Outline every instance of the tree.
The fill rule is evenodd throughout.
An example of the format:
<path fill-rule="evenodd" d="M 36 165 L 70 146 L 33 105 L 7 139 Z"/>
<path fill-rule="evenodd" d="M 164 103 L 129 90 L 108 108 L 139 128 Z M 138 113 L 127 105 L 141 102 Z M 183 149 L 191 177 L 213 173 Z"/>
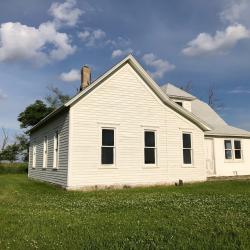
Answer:
<path fill-rule="evenodd" d="M 18 119 L 21 128 L 26 128 L 26 129 L 37 124 L 37 123 L 55 109 L 47 106 L 44 102 L 40 100 L 36 100 L 35 103 L 32 104 L 25 108 L 25 110 L 19 114 Z"/>
<path fill-rule="evenodd" d="M 0 153 L 0 161 L 3 160 L 7 160 L 11 162 L 16 161 L 18 157 L 19 146 L 15 143 L 11 145 L 7 145 L 4 150 L 3 149 Z"/>
<path fill-rule="evenodd" d="M 2 141 L 1 151 L 4 150 L 8 142 L 8 135 L 6 130 L 3 126 L 2 128 L 3 136 L 3 143 Z"/>
<path fill-rule="evenodd" d="M 217 110 L 223 107 L 223 105 L 217 97 L 216 94 L 216 90 L 215 85 L 210 85 L 208 89 L 208 105 L 215 110 Z"/>
<path fill-rule="evenodd" d="M 70 100 L 70 96 L 66 94 L 63 94 L 58 88 L 51 86 L 47 88 L 50 90 L 51 94 L 47 95 L 45 98 L 46 101 L 51 108 L 55 109 L 61 106 L 69 100 Z"/>
<path fill-rule="evenodd" d="M 19 158 L 23 160 L 25 162 L 29 161 L 28 160 L 28 155 L 29 141 L 29 137 L 25 134 L 20 134 L 22 135 L 17 135 L 16 138 L 16 142 L 18 146 L 18 152 Z"/>

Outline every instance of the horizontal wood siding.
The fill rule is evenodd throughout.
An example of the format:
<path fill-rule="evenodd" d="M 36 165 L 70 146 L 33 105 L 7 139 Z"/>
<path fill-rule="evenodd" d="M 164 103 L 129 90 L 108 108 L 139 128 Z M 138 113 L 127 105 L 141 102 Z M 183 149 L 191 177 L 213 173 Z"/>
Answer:
<path fill-rule="evenodd" d="M 132 68 L 129 64 L 126 64 L 91 93 L 76 103 L 70 110 L 70 124 L 71 128 L 70 135 L 71 141 L 69 179 L 68 185 L 72 187 L 89 186 L 93 185 L 138 184 L 143 184 L 166 183 L 177 181 L 181 179 L 189 181 L 202 180 L 206 178 L 205 174 L 204 157 L 204 133 L 196 126 L 169 108 L 164 105 Z M 101 138 L 101 127 L 115 127 L 116 131 L 116 165 L 112 168 L 101 166 L 100 152 Z M 144 129 L 152 129 L 156 130 L 157 138 L 157 158 L 158 162 L 156 167 L 146 167 L 144 164 Z M 188 168 L 182 166 L 182 130 L 192 132 L 193 136 L 194 154 L 194 165 Z"/>
<path fill-rule="evenodd" d="M 65 110 L 65 113 L 57 115 L 54 119 L 50 120 L 48 123 L 31 134 L 30 160 L 29 161 L 29 177 L 40 180 L 49 182 L 63 186 L 67 186 L 68 157 L 69 133 L 69 112 Z M 58 169 L 53 169 L 53 164 L 54 142 L 54 134 L 57 129 L 59 133 L 59 160 Z M 43 170 L 43 157 L 44 137 L 47 136 L 48 140 L 48 161 L 47 168 Z M 32 168 L 33 157 L 32 152 L 32 146 L 33 144 L 37 145 L 36 162 L 36 167 Z"/>

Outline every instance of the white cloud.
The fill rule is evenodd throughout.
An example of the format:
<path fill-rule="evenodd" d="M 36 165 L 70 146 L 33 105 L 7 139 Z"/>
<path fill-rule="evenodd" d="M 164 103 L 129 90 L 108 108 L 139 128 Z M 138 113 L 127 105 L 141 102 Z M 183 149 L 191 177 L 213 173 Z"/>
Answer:
<path fill-rule="evenodd" d="M 106 34 L 103 30 L 99 29 L 93 30 L 89 29 L 78 33 L 78 37 L 84 42 L 85 42 L 86 46 L 90 47 L 94 47 L 96 46 L 105 39 L 106 35 Z"/>
<path fill-rule="evenodd" d="M 80 71 L 75 69 L 72 69 L 68 72 L 62 73 L 60 76 L 60 78 L 62 81 L 69 82 L 79 81 L 81 78 Z"/>
<path fill-rule="evenodd" d="M 131 44 L 131 41 L 130 40 L 119 36 L 120 37 L 118 37 L 115 39 L 110 39 L 106 41 L 107 46 L 108 45 L 111 45 L 111 47 L 119 48 L 124 47 L 122 48 L 127 47 Z"/>
<path fill-rule="evenodd" d="M 112 58 L 122 57 L 132 53 L 134 51 L 130 48 L 122 50 L 121 49 L 117 49 L 112 52 Z"/>
<path fill-rule="evenodd" d="M 166 72 L 167 72 L 171 71 L 175 69 L 175 65 L 171 64 L 166 60 L 160 59 L 156 57 L 153 53 L 147 53 L 149 54 L 145 54 L 142 58 L 144 62 L 146 65 L 151 67 L 155 69 L 155 71 L 154 72 L 150 72 L 150 75 L 154 78 L 162 78 Z"/>
<path fill-rule="evenodd" d="M 220 17 L 222 21 L 227 22 L 229 22 L 233 24 L 237 23 L 246 24 L 244 25 L 250 24 L 250 19 L 249 15 L 250 9 L 250 1 L 248 0 L 231 0 L 231 1 L 227 7 L 220 13 Z"/>
<path fill-rule="evenodd" d="M 17 23 L 9 22 L 1 24 L 0 29 L 0 61 L 14 61 L 25 60 L 34 62 L 39 65 L 45 64 L 50 62 L 54 60 L 62 60 L 68 56 L 74 53 L 75 47 L 71 45 L 70 37 L 65 33 L 57 32 L 55 25 L 51 22 L 42 23 L 38 28 L 30 26 L 24 25 L 18 22 Z"/>
<path fill-rule="evenodd" d="M 237 88 L 229 91 L 227 92 L 230 94 L 250 94 L 250 89 L 246 90 L 248 89 Z"/>
<path fill-rule="evenodd" d="M 83 11 L 76 7 L 76 1 L 74 0 L 67 0 L 63 3 L 56 2 L 52 3 L 52 4 L 49 10 L 49 12 L 54 18 L 54 22 L 58 25 L 60 25 L 64 24 L 70 26 L 75 26 L 77 23 L 79 19 L 79 18 L 83 13 Z"/>
<path fill-rule="evenodd" d="M 229 49 L 235 46 L 239 40 L 250 38 L 250 32 L 245 26 L 238 24 L 230 26 L 229 26 L 223 31 L 217 31 L 215 35 L 213 36 L 207 33 L 201 33 L 193 40 L 189 42 L 187 47 L 182 50 L 183 54 L 187 55 L 188 56 L 195 56 L 203 54 L 207 54 L 217 52 L 224 52 Z"/>
<path fill-rule="evenodd" d="M 4 90 L 0 89 L 0 100 L 6 99 L 7 97 L 7 95 L 2 91 Z"/>

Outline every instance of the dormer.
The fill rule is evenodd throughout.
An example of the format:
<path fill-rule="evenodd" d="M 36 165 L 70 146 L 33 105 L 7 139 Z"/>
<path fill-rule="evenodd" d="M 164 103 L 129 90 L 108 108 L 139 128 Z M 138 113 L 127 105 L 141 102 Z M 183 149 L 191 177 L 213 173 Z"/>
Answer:
<path fill-rule="evenodd" d="M 196 99 L 196 97 L 177 87 L 169 83 L 165 84 L 166 85 L 161 86 L 162 91 L 166 94 L 167 94 L 170 99 L 190 112 L 192 112 L 191 103 L 192 101 Z"/>

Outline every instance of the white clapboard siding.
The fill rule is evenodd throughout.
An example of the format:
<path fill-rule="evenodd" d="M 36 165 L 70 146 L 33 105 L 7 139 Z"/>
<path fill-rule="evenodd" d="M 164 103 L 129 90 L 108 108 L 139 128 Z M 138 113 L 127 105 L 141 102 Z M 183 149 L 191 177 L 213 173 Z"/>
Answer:
<path fill-rule="evenodd" d="M 171 109 L 165 106 L 138 75 L 129 64 L 126 64 L 88 95 L 77 102 L 70 108 L 70 133 L 69 168 L 68 187 L 77 187 L 99 185 L 132 184 L 131 185 L 162 183 L 171 183 L 180 179 L 188 181 L 196 181 L 205 180 L 206 176 L 204 162 L 204 133 L 198 127 L 181 116 Z M 100 150 L 101 142 L 101 127 L 114 127 L 116 130 L 116 163 L 113 169 L 101 166 Z M 147 167 L 143 165 L 144 157 L 144 136 L 143 138 L 144 129 L 154 129 L 157 133 L 157 167 Z M 182 131 L 192 132 L 193 144 L 194 166 L 185 168 L 182 164 Z"/>
<path fill-rule="evenodd" d="M 223 176 L 244 175 L 250 175 L 250 153 L 249 155 L 250 149 L 250 139 L 243 139 L 236 138 L 236 140 L 241 140 L 242 152 L 242 160 L 225 160 L 225 155 L 224 140 L 230 139 L 232 138 L 214 138 L 214 148 L 215 158 L 215 168 L 216 176 Z"/>
<path fill-rule="evenodd" d="M 58 115 L 37 130 L 31 133 L 31 141 L 29 163 L 29 177 L 43 181 L 45 181 L 60 185 L 66 187 L 67 185 L 68 158 L 69 131 L 69 112 L 65 111 L 64 113 Z M 53 169 L 53 164 L 54 142 L 54 134 L 57 129 L 59 133 L 59 160 L 58 169 Z M 43 167 L 43 156 L 44 138 L 46 135 L 48 138 L 48 162 L 46 170 Z M 32 164 L 33 160 L 32 147 L 35 144 L 37 148 L 36 159 L 36 167 L 32 169 Z"/>

